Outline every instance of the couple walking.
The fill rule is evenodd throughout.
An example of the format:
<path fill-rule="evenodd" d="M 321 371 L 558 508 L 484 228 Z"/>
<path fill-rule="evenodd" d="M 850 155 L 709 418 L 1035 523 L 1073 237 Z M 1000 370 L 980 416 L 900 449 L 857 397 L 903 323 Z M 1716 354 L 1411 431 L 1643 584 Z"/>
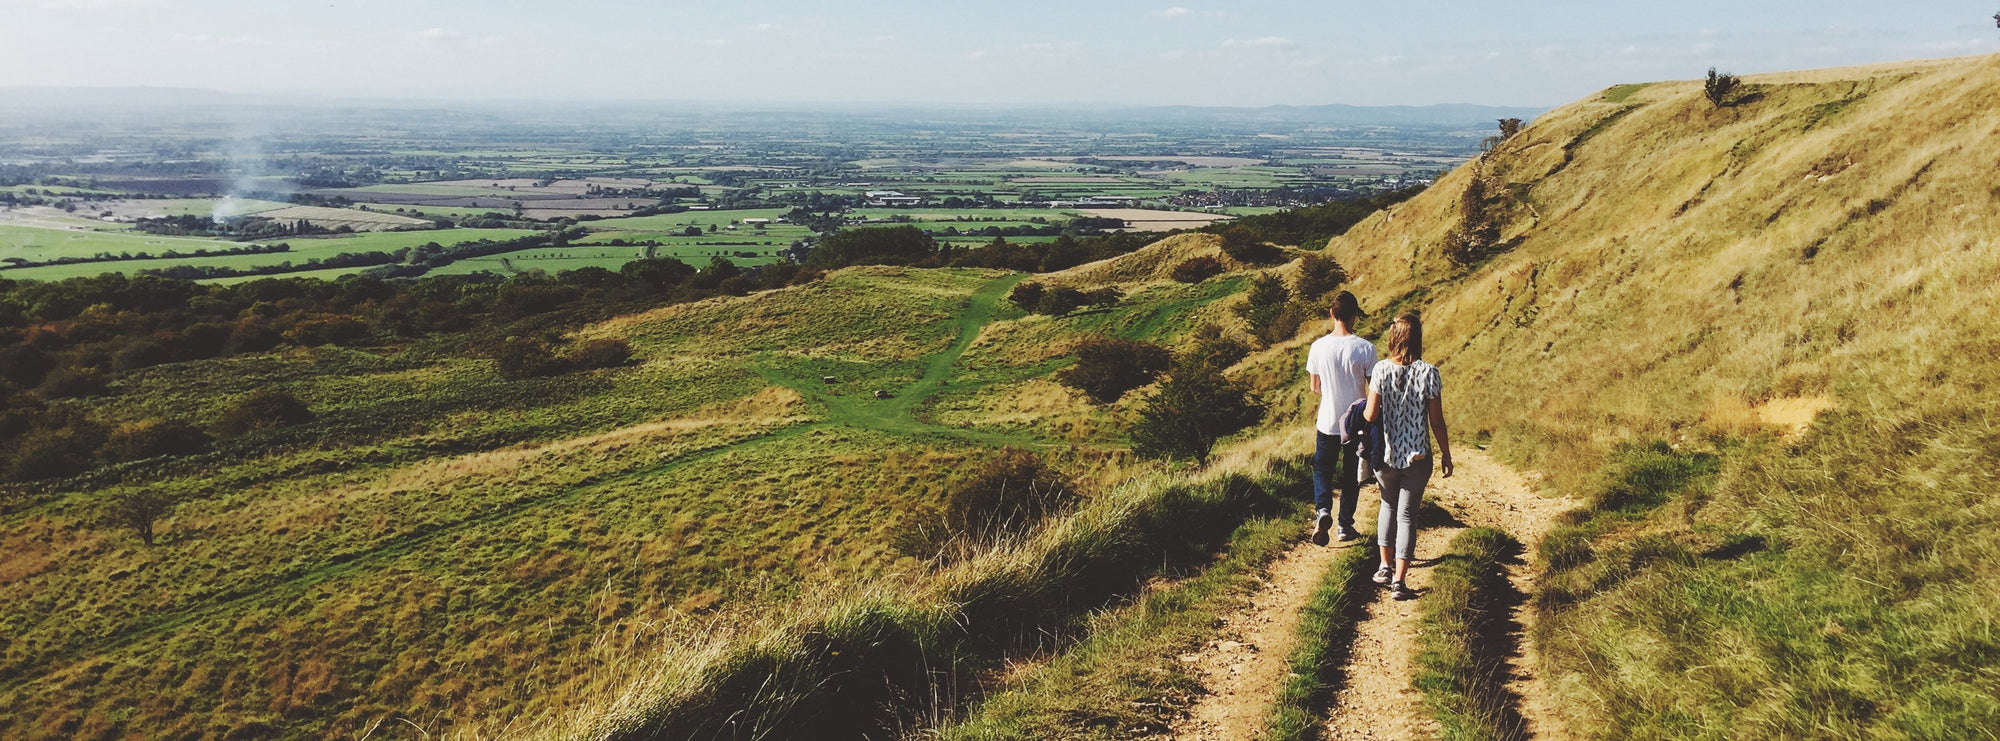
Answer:
<path fill-rule="evenodd" d="M 1332 332 L 1311 344 L 1306 363 L 1313 391 L 1319 395 L 1314 483 L 1316 512 L 1312 542 L 1325 546 L 1335 525 L 1333 494 L 1338 491 L 1338 540 L 1349 541 L 1363 537 L 1354 528 L 1354 515 L 1364 472 L 1372 469 L 1381 497 L 1376 533 L 1381 565 L 1372 580 L 1388 586 L 1396 600 L 1415 597 L 1405 583 L 1417 536 L 1417 511 L 1434 467 L 1444 478 L 1453 475 L 1453 465 L 1441 401 L 1441 379 L 1437 368 L 1422 361 L 1423 331 L 1420 316 L 1408 312 L 1394 319 L 1383 340 L 1387 357 L 1378 360 L 1375 344 L 1352 333 L 1361 313 L 1354 295 L 1344 290 L 1335 296 L 1330 312 L 1335 325 Z M 1429 440 L 1435 434 L 1435 454 Z"/>

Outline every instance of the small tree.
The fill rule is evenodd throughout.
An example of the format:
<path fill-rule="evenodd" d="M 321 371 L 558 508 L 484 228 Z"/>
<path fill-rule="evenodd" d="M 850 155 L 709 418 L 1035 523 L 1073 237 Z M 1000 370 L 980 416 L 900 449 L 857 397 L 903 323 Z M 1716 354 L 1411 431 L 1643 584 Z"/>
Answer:
<path fill-rule="evenodd" d="M 1315 253 L 1307 253 L 1299 260 L 1297 272 L 1293 281 L 1293 291 L 1300 300 L 1311 301 L 1337 289 L 1344 283 L 1347 277 L 1344 268 L 1334 260 Z"/>
<path fill-rule="evenodd" d="M 156 521 L 170 513 L 177 503 L 170 495 L 156 490 L 142 489 L 116 495 L 109 503 L 106 512 L 106 519 L 110 525 L 131 528 L 148 547 L 155 544 L 154 526 Z"/>
<path fill-rule="evenodd" d="M 1281 251 L 1263 241 L 1258 234 L 1247 228 L 1240 225 L 1234 225 L 1222 230 L 1222 250 L 1233 259 L 1248 264 L 1268 264 L 1279 262 L 1282 257 Z"/>
<path fill-rule="evenodd" d="M 1147 398 L 1141 407 L 1138 421 L 1132 434 L 1137 454 L 1149 458 L 1206 460 L 1215 442 L 1257 422 L 1263 411 L 1243 387 L 1229 380 L 1213 369 L 1193 364 L 1182 364 L 1174 369 L 1156 392 Z"/>
<path fill-rule="evenodd" d="M 1254 278 L 1245 302 L 1235 308 L 1235 312 L 1247 321 L 1251 333 L 1267 344 L 1277 341 L 1276 330 L 1280 328 L 1280 321 L 1286 311 L 1291 295 L 1283 280 L 1276 276 L 1267 274 Z"/>
<path fill-rule="evenodd" d="M 1172 358 L 1165 348 L 1150 343 L 1101 335 L 1085 338 L 1075 349 L 1076 363 L 1056 373 L 1055 380 L 1082 391 L 1098 403 L 1114 403 L 1126 392 L 1150 382 L 1169 367 Z"/>
<path fill-rule="evenodd" d="M 234 437 L 256 430 L 285 426 L 310 421 L 313 416 L 307 405 L 285 391 L 273 388 L 265 388 L 252 393 L 226 412 L 214 427 L 221 437 Z"/>
<path fill-rule="evenodd" d="M 1525 124 L 1522 119 L 1516 118 L 1504 118 L 1498 120 L 1498 126 L 1501 140 L 1505 140 L 1510 139 L 1519 133 L 1523 129 Z"/>
<path fill-rule="evenodd" d="M 1008 299 L 1009 303 L 1024 311 L 1034 312 L 1039 304 L 1045 287 L 1039 282 L 1027 281 L 1016 285 L 1009 294 Z"/>
<path fill-rule="evenodd" d="M 1203 282 L 1207 279 L 1223 272 L 1224 268 L 1220 261 L 1208 256 L 1198 256 L 1184 261 L 1175 266 L 1170 273 L 1170 277 L 1177 282 L 1192 284 Z"/>
<path fill-rule="evenodd" d="M 1036 312 L 1058 317 L 1064 316 L 1089 303 L 1083 292 L 1067 287 L 1057 286 L 1049 288 L 1043 292 L 1036 306 Z"/>
<path fill-rule="evenodd" d="M 1733 75 L 1725 73 L 1718 74 L 1716 68 L 1710 67 L 1704 85 L 1704 94 L 1714 107 L 1719 108 L 1725 105 L 1729 97 L 1740 84 L 1740 79 Z"/>

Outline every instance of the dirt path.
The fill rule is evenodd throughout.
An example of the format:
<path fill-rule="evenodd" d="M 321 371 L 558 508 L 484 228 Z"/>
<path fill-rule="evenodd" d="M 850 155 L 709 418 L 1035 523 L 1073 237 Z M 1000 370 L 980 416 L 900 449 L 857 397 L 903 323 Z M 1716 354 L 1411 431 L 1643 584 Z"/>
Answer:
<path fill-rule="evenodd" d="M 1420 599 L 1398 602 L 1379 592 L 1359 626 L 1349 662 L 1343 672 L 1347 680 L 1336 697 L 1329 715 L 1326 737 L 1335 741 L 1435 738 L 1437 724 L 1423 708 L 1421 694 L 1412 687 Z M 1421 594 L 1429 585 L 1431 565 L 1459 530 L 1481 525 L 1504 530 L 1525 544 L 1537 543 L 1559 513 L 1575 505 L 1570 500 L 1536 496 L 1523 476 L 1475 449 L 1454 450 L 1457 468 L 1452 479 L 1433 478 L 1425 497 L 1438 508 L 1426 511 L 1408 583 Z M 1523 650 L 1510 659 L 1512 677 L 1508 688 L 1524 700 L 1521 709 L 1527 738 L 1565 738 L 1540 699 L 1548 697 Z M 1523 594 L 1532 594 L 1532 563 L 1510 565 L 1508 577 Z M 1358 521 L 1371 521 L 1377 507 L 1367 488 Z M 1516 610 L 1515 621 L 1532 617 L 1524 605 Z"/>
<path fill-rule="evenodd" d="M 1226 617 L 1216 636 L 1197 652 L 1182 657 L 1210 693 L 1203 695 L 1176 733 L 1174 738 L 1201 741 L 1239 741 L 1256 737 L 1263 731 L 1270 702 L 1288 678 L 1286 661 L 1292 649 L 1303 605 L 1308 601 L 1321 576 L 1335 561 L 1336 549 L 1302 542 L 1270 565 L 1267 579 L 1244 611 Z"/>
<path fill-rule="evenodd" d="M 1208 691 L 1173 736 L 1188 741 L 1237 741 L 1261 736 L 1273 696 L 1287 679 L 1285 663 L 1302 609 L 1314 586 L 1342 547 L 1373 547 L 1373 540 L 1323 547 L 1301 544 L 1272 565 L 1267 581 L 1243 611 L 1225 618 L 1216 638 L 1184 658 Z M 1380 591 L 1366 607 L 1326 727 L 1326 737 L 1335 741 L 1435 738 L 1438 730 L 1412 684 L 1420 599 L 1396 602 Z M 1537 542 L 1571 501 L 1538 497 L 1520 474 L 1474 449 L 1455 452 L 1458 466 L 1452 479 L 1433 478 L 1425 498 L 1437 508 L 1427 508 L 1409 583 L 1421 593 L 1428 586 L 1432 564 L 1459 530 L 1475 526 L 1499 527 L 1528 545 Z M 1548 697 L 1524 652 L 1511 658 L 1509 690 L 1523 699 L 1521 710 L 1528 738 L 1565 739 L 1542 699 Z M 1508 567 L 1508 577 L 1522 594 L 1532 594 L 1532 563 L 1519 563 Z M 1365 489 L 1356 522 L 1371 529 L 1378 502 L 1373 487 Z M 1525 630 L 1532 615 L 1524 604 L 1513 617 Z"/>

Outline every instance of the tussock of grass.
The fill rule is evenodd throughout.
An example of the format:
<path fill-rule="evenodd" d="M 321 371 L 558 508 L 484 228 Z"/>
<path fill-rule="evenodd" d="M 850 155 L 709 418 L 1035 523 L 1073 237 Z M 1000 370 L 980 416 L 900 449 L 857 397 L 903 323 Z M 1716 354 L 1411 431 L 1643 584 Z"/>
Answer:
<path fill-rule="evenodd" d="M 1337 675 L 1349 652 L 1361 608 L 1375 591 L 1368 577 L 1376 560 L 1373 547 L 1347 548 L 1324 575 L 1303 610 L 1292 654 L 1286 659 L 1290 677 L 1272 703 L 1267 724 L 1269 741 L 1309 741 L 1319 738 L 1324 712 L 1343 677 Z"/>
<path fill-rule="evenodd" d="M 678 657 L 637 679 L 619 700 L 570 721 L 549 735 L 562 738 L 619 739 L 658 738 L 755 738 L 881 732 L 897 724 L 891 709 L 921 713 L 923 704 L 943 698 L 969 668 L 1067 626 L 1116 595 L 1130 593 L 1145 576 L 1166 565 L 1193 563 L 1247 517 L 1274 510 L 1280 492 L 1293 498 L 1309 479 L 1309 467 L 1296 460 L 1268 465 L 1257 479 L 1229 473 L 1186 482 L 1157 477 L 1133 482 L 1028 537 L 953 566 L 931 578 L 822 606 L 802 605 L 791 618 L 775 626 L 742 630 L 733 645 Z"/>
<path fill-rule="evenodd" d="M 1504 574 L 1502 563 L 1518 554 L 1521 544 L 1503 531 L 1479 526 L 1458 533 L 1433 571 L 1431 585 L 1424 595 L 1419 633 L 1418 671 L 1413 683 L 1425 695 L 1425 703 L 1440 723 L 1440 738 L 1450 741 L 1480 741 L 1523 738 L 1523 725 L 1505 684 L 1507 676 L 1506 652 L 1512 648 L 1509 610 L 1517 596 Z"/>

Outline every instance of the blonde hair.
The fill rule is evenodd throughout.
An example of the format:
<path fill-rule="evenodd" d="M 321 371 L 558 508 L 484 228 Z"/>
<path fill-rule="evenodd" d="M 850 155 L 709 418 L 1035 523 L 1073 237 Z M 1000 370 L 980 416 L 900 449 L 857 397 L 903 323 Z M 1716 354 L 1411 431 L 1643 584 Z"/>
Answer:
<path fill-rule="evenodd" d="M 1385 342 L 1389 356 L 1400 365 L 1408 365 L 1422 358 L 1422 324 L 1420 316 L 1413 311 L 1399 316 L 1394 320 L 1387 333 Z"/>

